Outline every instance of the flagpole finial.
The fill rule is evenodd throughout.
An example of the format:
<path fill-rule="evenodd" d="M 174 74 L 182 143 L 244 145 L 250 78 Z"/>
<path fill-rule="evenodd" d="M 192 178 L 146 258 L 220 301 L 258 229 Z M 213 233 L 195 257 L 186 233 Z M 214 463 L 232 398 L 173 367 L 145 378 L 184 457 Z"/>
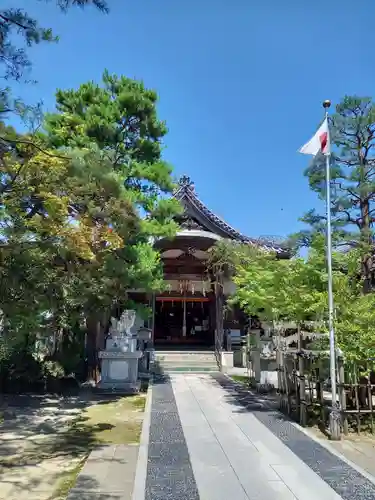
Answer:
<path fill-rule="evenodd" d="M 329 100 L 324 100 L 323 102 L 323 106 L 326 110 L 327 109 L 331 106 L 331 101 Z"/>

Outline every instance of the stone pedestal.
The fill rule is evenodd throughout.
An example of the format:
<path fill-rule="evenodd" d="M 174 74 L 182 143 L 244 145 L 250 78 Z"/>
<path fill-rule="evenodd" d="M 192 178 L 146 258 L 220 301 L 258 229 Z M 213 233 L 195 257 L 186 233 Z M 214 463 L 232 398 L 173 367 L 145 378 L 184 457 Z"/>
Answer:
<path fill-rule="evenodd" d="M 221 362 L 222 370 L 224 373 L 231 369 L 234 365 L 233 360 L 233 351 L 221 351 Z"/>
<path fill-rule="evenodd" d="M 142 351 L 129 351 L 123 352 L 116 349 L 108 349 L 99 353 L 99 357 L 102 361 L 101 374 L 101 379 L 97 386 L 98 389 L 111 390 L 116 392 L 133 393 L 139 392 L 140 388 L 140 382 L 138 379 L 138 367 L 139 359 L 142 355 Z"/>
<path fill-rule="evenodd" d="M 150 378 L 150 356 L 149 349 L 151 345 L 152 330 L 145 327 L 142 327 L 138 330 L 137 335 L 139 346 L 139 350 L 141 350 L 143 354 L 139 361 L 139 374 L 140 378 L 146 379 Z"/>
<path fill-rule="evenodd" d="M 112 338 L 108 338 L 106 342 L 106 351 L 119 351 L 124 352 L 126 351 L 135 353 L 137 349 L 137 338 L 127 337 L 114 337 Z"/>

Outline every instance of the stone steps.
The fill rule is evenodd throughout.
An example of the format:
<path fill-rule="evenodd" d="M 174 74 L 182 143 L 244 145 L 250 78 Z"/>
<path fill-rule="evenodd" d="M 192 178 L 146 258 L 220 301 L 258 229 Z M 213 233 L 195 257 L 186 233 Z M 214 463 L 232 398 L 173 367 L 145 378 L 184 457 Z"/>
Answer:
<path fill-rule="evenodd" d="M 214 352 L 200 351 L 155 351 L 155 372 L 160 373 L 164 372 L 169 373 L 193 372 L 197 373 L 202 372 L 211 372 L 218 371 L 218 368 Z"/>

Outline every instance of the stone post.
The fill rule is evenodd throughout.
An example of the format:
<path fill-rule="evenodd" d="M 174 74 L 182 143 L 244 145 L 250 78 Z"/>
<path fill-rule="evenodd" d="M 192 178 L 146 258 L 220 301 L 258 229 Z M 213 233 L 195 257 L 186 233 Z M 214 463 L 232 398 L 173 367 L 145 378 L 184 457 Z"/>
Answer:
<path fill-rule="evenodd" d="M 337 361 L 338 359 L 338 378 L 339 382 L 338 386 L 339 390 L 339 397 L 341 413 L 342 425 L 344 435 L 348 435 L 349 431 L 348 421 L 348 417 L 346 413 L 347 406 L 346 402 L 345 379 L 345 375 L 344 360 L 342 356 L 338 356 Z"/>
<path fill-rule="evenodd" d="M 298 327 L 298 360 L 299 382 L 299 404 L 300 422 L 301 426 L 306 426 L 307 417 L 306 410 L 307 410 L 306 403 L 306 390 L 305 386 L 304 363 L 304 358 L 302 354 L 302 349 L 304 348 L 304 344 L 301 332 L 300 324 Z"/>
<path fill-rule="evenodd" d="M 260 329 L 254 329 L 250 331 L 253 334 L 255 338 L 254 347 L 252 348 L 252 352 L 251 356 L 252 360 L 252 365 L 255 381 L 260 384 L 261 379 L 261 375 L 260 352 Z"/>

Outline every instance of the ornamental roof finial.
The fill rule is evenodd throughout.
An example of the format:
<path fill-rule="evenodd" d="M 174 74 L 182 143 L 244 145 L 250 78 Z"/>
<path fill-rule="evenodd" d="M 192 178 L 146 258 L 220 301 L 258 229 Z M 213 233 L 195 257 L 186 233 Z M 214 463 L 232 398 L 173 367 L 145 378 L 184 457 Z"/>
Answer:
<path fill-rule="evenodd" d="M 194 183 L 191 180 L 189 176 L 183 175 L 179 180 L 178 182 L 179 186 L 183 188 L 187 188 L 191 190 L 192 191 L 196 190 L 195 189 Z"/>

